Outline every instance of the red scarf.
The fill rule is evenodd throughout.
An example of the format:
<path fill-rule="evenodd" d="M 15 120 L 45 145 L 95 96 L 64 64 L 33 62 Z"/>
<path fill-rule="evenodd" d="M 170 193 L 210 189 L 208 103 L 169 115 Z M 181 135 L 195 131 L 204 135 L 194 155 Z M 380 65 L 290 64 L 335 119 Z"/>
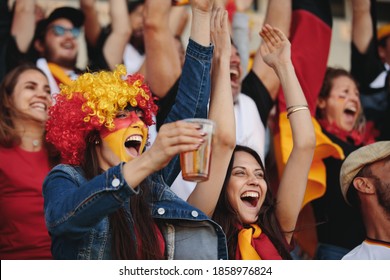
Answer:
<path fill-rule="evenodd" d="M 347 143 L 352 141 L 355 146 L 365 145 L 370 144 L 375 142 L 375 138 L 380 135 L 379 134 L 378 130 L 375 129 L 373 122 L 366 122 L 365 128 L 363 132 L 359 132 L 359 131 L 355 129 L 349 132 L 341 129 L 334 123 L 330 123 L 326 120 L 322 119 L 318 121 L 323 129 Z"/>

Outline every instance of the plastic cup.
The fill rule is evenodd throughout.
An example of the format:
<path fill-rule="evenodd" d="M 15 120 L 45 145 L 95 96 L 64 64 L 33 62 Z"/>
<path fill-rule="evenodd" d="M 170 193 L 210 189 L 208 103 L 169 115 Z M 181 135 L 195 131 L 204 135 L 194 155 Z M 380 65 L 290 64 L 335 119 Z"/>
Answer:
<path fill-rule="evenodd" d="M 184 121 L 200 124 L 201 130 L 206 133 L 205 141 L 197 150 L 180 154 L 180 162 L 182 173 L 183 180 L 195 182 L 199 182 L 208 180 L 211 160 L 212 142 L 212 138 L 214 131 L 215 123 L 208 119 L 192 118 L 194 119 L 185 119 Z"/>

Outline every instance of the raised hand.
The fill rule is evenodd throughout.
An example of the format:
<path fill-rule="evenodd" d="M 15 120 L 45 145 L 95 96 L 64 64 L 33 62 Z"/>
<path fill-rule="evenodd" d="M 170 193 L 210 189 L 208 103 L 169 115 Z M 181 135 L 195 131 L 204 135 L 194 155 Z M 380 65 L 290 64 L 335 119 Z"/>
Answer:
<path fill-rule="evenodd" d="M 263 41 L 260 47 L 261 54 L 266 64 L 275 69 L 279 65 L 285 64 L 287 63 L 291 63 L 291 45 L 289 41 L 283 33 L 278 29 L 267 24 L 261 29 L 260 36 L 262 37 Z"/>
<path fill-rule="evenodd" d="M 212 14 L 210 27 L 211 33 L 211 41 L 214 45 L 214 53 L 215 57 L 221 57 L 222 55 L 226 56 L 230 59 L 231 51 L 231 45 L 229 29 L 228 20 L 228 16 L 227 11 L 221 8 L 216 8 L 218 9 L 213 10 Z"/>

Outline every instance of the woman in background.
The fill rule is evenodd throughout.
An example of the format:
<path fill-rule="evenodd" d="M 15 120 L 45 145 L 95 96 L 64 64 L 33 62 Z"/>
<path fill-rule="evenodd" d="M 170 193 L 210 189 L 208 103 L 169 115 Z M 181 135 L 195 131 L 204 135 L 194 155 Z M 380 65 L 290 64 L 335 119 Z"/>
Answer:
<path fill-rule="evenodd" d="M 51 242 L 45 224 L 43 209 L 42 184 L 51 167 L 56 163 L 56 155 L 50 156 L 48 147 L 44 140 L 45 124 L 48 118 L 48 110 L 52 102 L 47 78 L 42 71 L 32 65 L 20 65 L 6 75 L 0 88 L 0 214 L 2 218 L 0 224 L 0 259 L 52 259 L 50 248 Z"/>

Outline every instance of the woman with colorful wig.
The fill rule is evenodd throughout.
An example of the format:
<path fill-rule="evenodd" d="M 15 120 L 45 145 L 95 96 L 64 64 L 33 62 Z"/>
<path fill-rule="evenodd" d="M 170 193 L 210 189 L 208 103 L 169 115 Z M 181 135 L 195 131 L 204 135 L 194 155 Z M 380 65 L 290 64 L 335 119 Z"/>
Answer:
<path fill-rule="evenodd" d="M 152 146 L 145 151 L 148 137 L 148 128 L 153 122 L 152 116 L 158 111 L 150 92 L 141 75 L 125 76 L 127 69 L 122 65 L 112 72 L 87 73 L 81 76 L 69 86 L 64 86 L 56 98 L 56 104 L 52 107 L 47 125 L 47 140 L 55 145 L 61 153 L 64 164 L 56 166 L 46 178 L 43 188 L 46 223 L 52 238 L 52 252 L 55 259 L 227 259 L 226 238 L 219 226 L 202 212 L 208 212 L 207 205 L 200 203 L 204 196 L 193 197 L 192 204 L 201 206 L 201 210 L 192 206 L 175 195 L 168 186 L 175 179 L 180 169 L 177 155 L 182 152 L 196 150 L 204 140 L 198 125 L 179 120 L 186 118 L 206 118 L 210 87 L 210 71 L 213 48 L 210 44 L 210 22 L 218 30 L 223 19 L 227 22 L 227 16 L 222 17 L 220 12 L 210 21 L 213 0 L 195 0 L 191 3 L 193 15 L 192 24 L 197 27 L 192 29 L 176 102 L 167 118 L 167 122 L 160 129 Z M 199 194 L 212 189 L 211 185 L 221 185 L 235 142 L 233 104 L 226 82 L 229 78 L 229 64 L 227 59 L 217 59 L 213 67 L 213 83 L 209 116 L 217 125 L 214 138 L 210 180 L 200 183 Z"/>
<path fill-rule="evenodd" d="M 51 153 L 48 145 L 44 140 L 45 124 L 48 118 L 48 111 L 52 101 L 47 78 L 44 73 L 35 66 L 26 64 L 17 67 L 6 75 L 0 87 L 0 212 L 2 219 L 0 226 L 0 259 L 52 259 L 50 248 L 51 243 L 45 224 L 43 209 L 42 184 L 45 177 L 53 166 L 57 163 L 55 154 Z"/>

